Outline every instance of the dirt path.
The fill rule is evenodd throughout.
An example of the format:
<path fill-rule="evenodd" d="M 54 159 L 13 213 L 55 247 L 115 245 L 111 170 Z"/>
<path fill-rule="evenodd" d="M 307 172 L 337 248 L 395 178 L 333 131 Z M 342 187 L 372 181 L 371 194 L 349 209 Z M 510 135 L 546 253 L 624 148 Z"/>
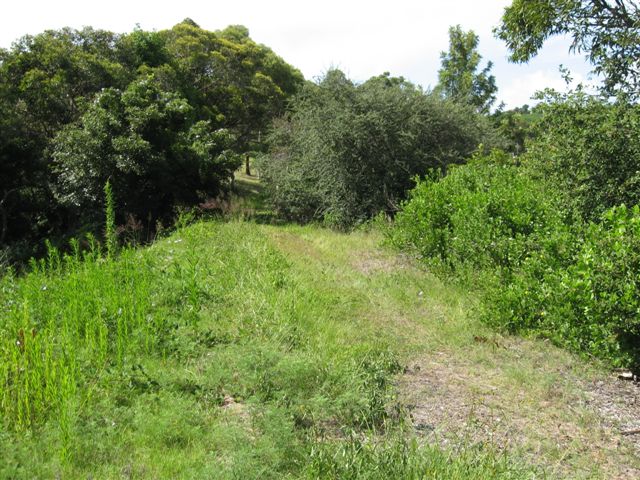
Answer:
<path fill-rule="evenodd" d="M 481 444 L 508 451 L 530 463 L 541 466 L 553 478 L 640 479 L 640 434 L 624 436 L 620 432 L 640 427 L 640 387 L 637 383 L 617 379 L 615 375 L 596 365 L 556 348 L 547 342 L 500 336 L 477 321 L 473 314 L 473 298 L 439 281 L 412 262 L 378 247 L 380 237 L 361 231 L 348 235 L 310 227 L 267 228 L 275 245 L 302 268 L 327 278 L 338 288 L 358 291 L 363 299 L 360 316 L 380 327 L 380 335 L 393 338 L 407 365 L 406 372 L 398 380 L 398 400 L 408 413 L 415 433 L 422 442 L 433 442 L 453 448 Z"/>

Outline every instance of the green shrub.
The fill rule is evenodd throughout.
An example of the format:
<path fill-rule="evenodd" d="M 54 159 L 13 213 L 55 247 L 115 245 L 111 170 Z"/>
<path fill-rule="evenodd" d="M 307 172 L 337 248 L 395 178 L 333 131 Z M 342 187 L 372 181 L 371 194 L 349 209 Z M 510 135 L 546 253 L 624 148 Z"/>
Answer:
<path fill-rule="evenodd" d="M 426 260 L 438 262 L 454 270 L 462 265 L 485 268 L 499 268 L 507 271 L 517 266 L 533 251 L 539 248 L 549 232 L 554 231 L 563 225 L 563 216 L 552 196 L 543 184 L 536 182 L 522 169 L 513 164 L 510 156 L 500 152 L 495 152 L 486 157 L 475 156 L 468 165 L 453 168 L 445 178 L 435 173 L 429 178 L 420 181 L 396 218 L 396 227 L 392 235 L 393 244 L 414 249 Z"/>
<path fill-rule="evenodd" d="M 446 169 L 447 165 L 460 163 L 482 143 L 490 146 L 498 142 L 487 119 L 473 112 L 471 108 L 454 104 L 425 93 L 404 79 L 381 75 L 356 86 L 341 71 L 333 70 L 318 84 L 309 84 L 293 101 L 290 117 L 275 122 L 270 139 L 270 153 L 263 160 L 260 169 L 262 177 L 280 214 L 286 218 L 302 221 L 320 220 L 337 227 L 348 227 L 384 211 L 395 211 L 408 190 L 414 186 L 413 176 L 425 174 L 431 168 Z"/>
<path fill-rule="evenodd" d="M 513 333 L 531 333 L 551 339 L 554 343 L 607 361 L 614 366 L 640 369 L 640 299 L 638 288 L 640 281 L 640 207 L 614 207 L 606 212 L 599 223 L 585 224 L 562 209 L 562 195 L 551 186 L 532 175 L 531 170 L 510 164 L 508 155 L 495 153 L 488 157 L 476 157 L 467 165 L 454 168 L 444 179 L 438 176 L 419 182 L 396 219 L 390 238 L 396 245 L 416 251 L 427 262 L 445 267 L 446 271 L 459 273 L 467 266 L 488 281 L 481 288 L 483 317 L 487 323 Z"/>
<path fill-rule="evenodd" d="M 640 207 L 636 206 L 630 209 L 622 206 L 608 210 L 600 223 L 592 223 L 576 235 L 558 238 L 559 242 L 575 246 L 569 262 L 547 248 L 527 259 L 506 285 L 490 291 L 485 302 L 487 319 L 513 331 L 535 331 L 568 348 L 605 359 L 615 366 L 640 368 L 640 298 L 638 290 L 640 283 Z"/>

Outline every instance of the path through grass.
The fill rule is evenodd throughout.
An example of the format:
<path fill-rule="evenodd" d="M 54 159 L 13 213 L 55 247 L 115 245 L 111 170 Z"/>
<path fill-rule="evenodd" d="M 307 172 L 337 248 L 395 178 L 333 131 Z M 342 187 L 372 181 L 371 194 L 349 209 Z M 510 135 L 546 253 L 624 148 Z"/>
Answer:
<path fill-rule="evenodd" d="M 568 408 L 576 393 L 564 379 L 565 371 L 585 379 L 600 373 L 575 373 L 583 364 L 545 344 L 499 338 L 472 319 L 473 298 L 418 269 L 411 262 L 379 247 L 381 237 L 372 231 L 342 234 L 314 227 L 260 225 L 246 221 L 195 223 L 145 249 L 124 252 L 117 260 L 106 260 L 95 253 L 84 258 L 52 259 L 24 277 L 5 277 L 0 294 L 0 374 L 3 423 L 0 430 L 0 478 L 542 478 L 544 469 L 552 475 L 573 472 L 576 477 L 605 477 L 613 462 L 596 464 L 588 442 L 607 440 L 607 433 L 590 433 L 598 421 L 579 409 Z M 428 405 L 438 404 L 451 420 L 468 419 L 466 398 L 477 403 L 488 397 L 497 410 L 519 400 L 506 425 L 539 420 L 538 430 L 523 426 L 524 442 L 489 441 L 476 430 L 455 429 L 429 414 Z M 542 429 L 560 420 L 574 427 L 574 441 L 561 450 L 545 443 Z M 617 461 L 629 463 L 622 449 L 609 450 Z M 550 402 L 544 412 L 539 412 L 541 402 Z"/>

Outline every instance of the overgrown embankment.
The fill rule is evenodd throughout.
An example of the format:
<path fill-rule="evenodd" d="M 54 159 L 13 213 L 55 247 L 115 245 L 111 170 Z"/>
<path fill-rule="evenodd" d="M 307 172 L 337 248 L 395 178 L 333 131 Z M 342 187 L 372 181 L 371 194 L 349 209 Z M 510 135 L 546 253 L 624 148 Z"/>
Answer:
<path fill-rule="evenodd" d="M 434 476 L 441 478 L 526 478 L 532 476 L 505 457 L 486 449 L 473 449 L 460 456 L 438 448 L 420 447 L 403 434 L 403 417 L 394 396 L 393 377 L 401 371 L 405 352 L 401 339 L 407 335 L 395 304 L 387 304 L 386 287 L 414 299 L 414 292 L 396 290 L 414 281 L 398 270 L 399 287 L 393 287 L 394 269 L 374 270 L 377 238 L 364 234 L 352 237 L 310 228 L 306 230 L 259 226 L 251 222 L 203 222 L 180 230 L 148 248 L 122 251 L 116 259 L 101 255 L 97 246 L 62 256 L 52 250 L 48 258 L 34 263 L 31 273 L 3 278 L 0 302 L 4 316 L 0 331 L 2 421 L 0 433 L 1 473 L 4 478 L 98 477 L 181 478 L 374 478 Z M 306 236 L 316 237 L 323 247 L 309 246 Z"/>

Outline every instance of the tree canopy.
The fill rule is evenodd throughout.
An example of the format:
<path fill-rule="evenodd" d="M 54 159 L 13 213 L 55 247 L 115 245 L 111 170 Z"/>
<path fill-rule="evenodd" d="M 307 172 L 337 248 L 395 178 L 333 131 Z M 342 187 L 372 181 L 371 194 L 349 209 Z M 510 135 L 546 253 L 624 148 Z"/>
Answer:
<path fill-rule="evenodd" d="M 216 197 L 228 187 L 231 154 L 262 149 L 257 140 L 273 118 L 284 113 L 286 102 L 303 84 L 303 76 L 266 46 L 254 42 L 244 26 L 232 26 L 220 31 L 207 31 L 188 19 L 167 30 L 150 32 L 137 28 L 126 35 L 89 28 L 52 30 L 18 39 L 9 50 L 0 49 L 0 146 L 0 244 L 29 238 L 38 239 L 86 222 L 100 209 L 103 183 L 110 176 L 121 215 L 158 216 L 161 205 L 171 211 L 169 203 L 193 204 L 206 196 Z"/>
<path fill-rule="evenodd" d="M 571 51 L 584 52 L 594 67 L 594 71 L 604 76 L 604 91 L 610 94 L 622 91 L 637 97 L 640 91 L 640 7 L 637 2 L 630 0 L 514 0 L 510 6 L 506 8 L 500 25 L 496 30 L 497 36 L 506 42 L 511 52 L 510 59 L 515 62 L 526 62 L 536 55 L 548 38 L 555 35 L 569 35 L 572 39 Z"/>

